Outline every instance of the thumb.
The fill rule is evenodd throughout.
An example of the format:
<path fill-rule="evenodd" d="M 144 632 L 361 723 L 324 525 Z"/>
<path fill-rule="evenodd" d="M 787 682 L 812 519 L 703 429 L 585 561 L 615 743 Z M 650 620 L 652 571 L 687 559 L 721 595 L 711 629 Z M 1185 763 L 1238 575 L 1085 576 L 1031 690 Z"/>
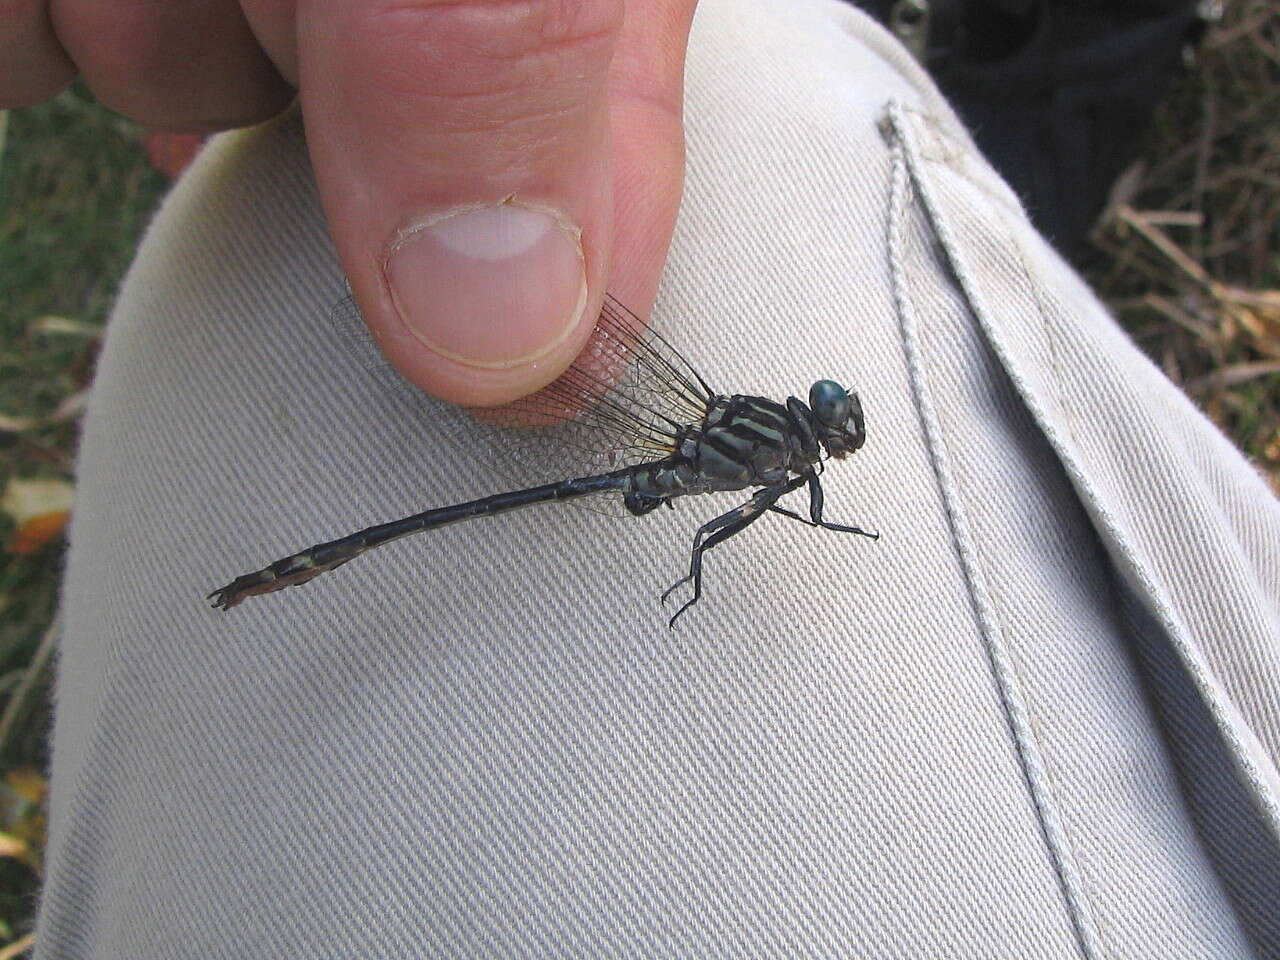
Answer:
<path fill-rule="evenodd" d="M 300 0 L 297 10 L 299 84 L 310 152 L 334 241 L 365 318 L 389 359 L 412 381 L 445 400 L 472 405 L 492 405 L 518 398 L 550 382 L 571 363 L 590 335 L 603 295 L 614 224 L 607 85 L 611 56 L 622 22 L 621 0 L 399 0 L 360 0 L 352 3 Z"/>

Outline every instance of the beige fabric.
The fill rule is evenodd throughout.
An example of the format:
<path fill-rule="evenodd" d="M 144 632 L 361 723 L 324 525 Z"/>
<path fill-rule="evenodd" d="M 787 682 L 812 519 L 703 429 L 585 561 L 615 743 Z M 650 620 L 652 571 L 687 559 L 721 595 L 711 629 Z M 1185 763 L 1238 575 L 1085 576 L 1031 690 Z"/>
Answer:
<path fill-rule="evenodd" d="M 207 590 L 269 559 L 380 520 L 505 489 L 507 482 L 440 435 L 439 408 L 368 369 L 360 350 L 323 318 L 342 291 L 294 118 L 215 142 L 170 197 L 133 268 L 112 322 L 85 431 L 65 594 L 66 626 L 58 688 L 50 849 L 37 948 L 40 957 L 631 957 L 1279 957 L 1276 755 L 1280 752 L 1280 509 L 1252 470 L 1137 351 L 1044 243 L 903 51 L 855 10 L 824 0 L 703 0 L 694 29 L 688 77 L 689 176 L 685 202 L 655 321 L 719 389 L 785 397 L 828 375 L 859 389 L 867 412 L 867 447 L 826 474 L 828 518 L 880 529 L 878 544 L 768 517 L 708 557 L 706 598 L 670 634 L 656 596 L 683 571 L 695 527 L 745 497 L 700 497 L 628 522 L 555 506 L 443 529 L 384 548 L 314 583 L 217 615 L 202 604 Z"/>

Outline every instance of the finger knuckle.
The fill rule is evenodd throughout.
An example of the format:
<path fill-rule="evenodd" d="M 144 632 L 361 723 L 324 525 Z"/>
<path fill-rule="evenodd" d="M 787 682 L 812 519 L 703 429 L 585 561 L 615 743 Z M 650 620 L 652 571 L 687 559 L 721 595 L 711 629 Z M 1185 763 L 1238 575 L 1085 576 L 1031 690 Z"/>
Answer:
<path fill-rule="evenodd" d="M 561 70 L 568 59 L 584 70 L 604 69 L 622 22 L 622 0 L 405 0 L 385 3 L 371 13 L 365 26 L 385 44 L 402 49 L 409 47 L 419 63 L 438 79 L 459 78 L 465 88 L 469 81 L 488 75 L 505 84 L 512 81 L 504 73 L 534 83 L 548 70 Z"/>

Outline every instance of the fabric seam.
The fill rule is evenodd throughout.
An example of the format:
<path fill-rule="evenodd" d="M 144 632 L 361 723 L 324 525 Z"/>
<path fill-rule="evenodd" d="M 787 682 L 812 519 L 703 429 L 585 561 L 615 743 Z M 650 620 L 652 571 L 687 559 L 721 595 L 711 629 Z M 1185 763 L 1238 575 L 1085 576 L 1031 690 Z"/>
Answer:
<path fill-rule="evenodd" d="M 919 156 L 914 156 L 899 103 L 891 102 L 887 113 L 893 141 L 893 167 L 890 203 L 888 248 L 894 300 L 899 316 L 909 374 L 957 552 L 968 584 L 970 596 L 1014 745 L 1081 954 L 1088 960 L 1102 960 L 1098 928 L 1086 903 L 1079 869 L 1054 801 L 1052 785 L 1038 747 L 1028 707 L 1014 664 L 1006 649 L 993 604 L 977 560 L 974 543 L 960 503 L 960 497 L 926 379 L 917 331 L 916 317 L 904 271 L 901 239 L 910 205 L 910 188 L 915 186 L 936 232 L 938 222 L 918 173 Z M 948 240 L 939 232 L 937 237 L 945 246 Z M 967 291 L 959 290 L 968 304 Z"/>
<path fill-rule="evenodd" d="M 948 160 L 933 161 L 944 163 L 950 172 L 982 192 L 986 198 L 1012 216 L 1024 217 L 1023 209 L 1017 198 L 989 167 L 982 167 L 975 171 L 971 164 L 947 162 L 953 157 L 963 161 L 967 155 L 961 148 L 950 151 Z M 894 131 L 901 129 L 906 117 L 910 116 L 929 126 L 936 132 L 939 144 L 951 148 L 952 140 L 942 129 L 943 124 L 936 118 L 895 99 L 889 109 L 898 113 L 899 117 L 890 120 L 890 126 Z"/>
<path fill-rule="evenodd" d="M 1138 592 L 1166 634 L 1169 645 L 1192 680 L 1225 742 L 1232 747 L 1232 759 L 1248 782 L 1261 809 L 1266 812 L 1273 830 L 1280 831 L 1280 804 L 1267 789 L 1256 762 L 1232 723 L 1229 704 L 1225 704 L 1212 676 L 1198 657 L 1176 608 L 1168 602 L 1158 579 L 1132 548 L 1122 528 L 1085 474 L 1072 450 L 1070 421 L 1065 422 L 1065 437 L 1057 419 L 1049 416 L 1042 400 L 1030 390 L 1000 339 L 992 333 L 993 326 L 974 290 L 975 285 L 963 261 L 954 254 L 957 247 L 927 190 L 920 190 L 925 208 L 954 269 L 962 293 L 984 331 L 988 342 L 1050 444 L 1107 545 L 1108 552 L 1122 554 L 1135 579 Z M 890 126 L 906 149 L 908 164 L 917 183 L 924 179 L 919 169 L 931 162 L 919 154 L 908 134 L 908 115 L 926 123 L 928 119 L 893 102 L 887 111 Z M 1022 277 L 1045 322 L 1044 337 L 1052 338 L 1044 304 L 1036 293 L 1020 248 L 1011 235 L 1002 238 L 1017 250 Z M 948 165 L 945 169 L 973 182 Z"/>

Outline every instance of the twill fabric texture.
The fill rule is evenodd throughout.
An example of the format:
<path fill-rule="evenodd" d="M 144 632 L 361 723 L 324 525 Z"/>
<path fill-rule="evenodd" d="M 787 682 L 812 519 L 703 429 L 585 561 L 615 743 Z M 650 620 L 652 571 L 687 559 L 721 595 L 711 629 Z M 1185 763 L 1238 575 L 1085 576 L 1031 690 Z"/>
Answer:
<path fill-rule="evenodd" d="M 913 60 L 871 20 L 835 0 L 702 0 L 694 23 L 687 77 L 688 178 L 682 212 L 653 321 L 718 390 L 786 398 L 827 376 L 859 390 L 867 414 L 867 446 L 824 473 L 827 519 L 880 531 L 878 543 L 768 516 L 706 558 L 706 596 L 669 632 L 658 594 L 686 570 L 695 528 L 747 496 L 696 497 L 630 521 L 554 505 L 449 527 L 385 547 L 311 583 L 218 614 L 201 599 L 215 586 L 289 552 L 384 520 L 509 489 L 510 483 L 441 431 L 435 405 L 371 368 L 369 351 L 326 319 L 345 288 L 327 237 L 297 115 L 214 140 L 166 200 L 119 295 L 86 418 L 64 591 L 46 880 L 37 930 L 37 958 L 528 957 L 1279 958 L 1280 508 L 1252 467 L 1141 354 L 1042 239 Z"/>

